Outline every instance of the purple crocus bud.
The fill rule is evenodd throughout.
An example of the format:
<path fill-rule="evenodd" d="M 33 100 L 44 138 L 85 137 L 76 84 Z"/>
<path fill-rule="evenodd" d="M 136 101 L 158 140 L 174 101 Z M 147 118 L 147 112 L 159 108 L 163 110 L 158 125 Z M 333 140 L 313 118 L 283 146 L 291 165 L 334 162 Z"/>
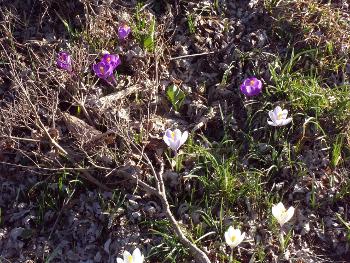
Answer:
<path fill-rule="evenodd" d="M 254 77 L 251 78 L 248 78 L 245 80 L 244 81 L 240 87 L 241 90 L 243 94 L 244 94 L 247 96 L 255 96 L 262 92 L 262 82 L 258 79 Z"/>
<path fill-rule="evenodd" d="M 112 76 L 113 74 L 113 68 L 111 64 L 110 64 L 102 61 L 98 63 L 93 65 L 93 69 L 95 73 L 99 78 L 106 79 Z"/>
<path fill-rule="evenodd" d="M 72 71 L 72 63 L 71 56 L 66 52 L 64 52 L 62 51 L 58 53 L 57 64 L 58 67 L 67 71 L 70 72 Z"/>
<path fill-rule="evenodd" d="M 113 70 L 118 66 L 121 64 L 121 59 L 120 61 L 119 55 L 108 54 L 104 54 L 101 61 L 107 64 L 110 64 L 112 66 Z"/>
<path fill-rule="evenodd" d="M 123 40 L 127 38 L 131 31 L 131 29 L 128 25 L 124 24 L 120 26 L 119 25 L 118 31 L 118 35 L 119 39 L 122 39 Z"/>

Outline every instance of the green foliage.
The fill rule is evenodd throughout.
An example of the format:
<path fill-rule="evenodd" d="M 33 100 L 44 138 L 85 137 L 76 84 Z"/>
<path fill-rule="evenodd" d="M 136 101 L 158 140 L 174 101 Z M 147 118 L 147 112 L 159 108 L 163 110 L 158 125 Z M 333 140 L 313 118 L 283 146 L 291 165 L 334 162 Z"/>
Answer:
<path fill-rule="evenodd" d="M 61 20 L 70 37 L 72 41 L 79 39 L 80 33 L 79 31 L 73 28 L 69 22 L 60 16 L 60 14 L 55 10 L 54 10 L 59 19 Z"/>
<path fill-rule="evenodd" d="M 171 103 L 175 111 L 179 111 L 183 105 L 184 101 L 186 97 L 185 93 L 177 86 L 177 85 L 173 84 L 167 88 L 166 93 L 167 97 Z"/>
<path fill-rule="evenodd" d="M 268 91 L 272 96 L 285 97 L 295 111 L 301 112 L 309 116 L 312 116 L 318 119 L 327 117 L 338 124 L 343 123 L 350 115 L 350 98 L 348 95 L 350 91 L 350 87 L 349 85 L 330 87 L 324 83 L 322 81 L 313 70 L 305 71 L 305 69 L 296 67 L 297 64 L 301 62 L 305 55 L 312 54 L 316 50 L 307 50 L 295 55 L 293 51 L 290 58 L 283 66 L 281 60 L 277 58 L 274 63 L 270 64 L 270 70 L 274 86 L 268 87 Z"/>
<path fill-rule="evenodd" d="M 334 142 L 332 147 L 331 158 L 330 163 L 332 168 L 333 168 L 337 167 L 339 162 L 341 159 L 342 148 L 344 143 L 345 135 L 346 134 L 338 134 L 336 137 L 335 142 Z"/>
<path fill-rule="evenodd" d="M 172 226 L 168 220 L 157 220 L 155 221 L 145 222 L 151 230 L 152 233 L 162 238 L 162 243 L 157 246 L 153 246 L 149 254 L 149 258 L 153 258 L 158 260 L 163 258 L 163 260 L 159 262 L 168 262 L 175 263 L 183 260 L 189 256 L 188 251 L 172 233 Z"/>
<path fill-rule="evenodd" d="M 192 14 L 188 14 L 187 17 L 187 22 L 189 30 L 189 31 L 191 34 L 195 34 L 196 29 L 194 19 Z"/>
<path fill-rule="evenodd" d="M 76 179 L 69 179 L 70 175 L 65 172 L 58 174 L 48 180 L 39 182 L 32 187 L 29 192 L 29 195 L 34 195 L 36 199 L 36 206 L 38 214 L 37 221 L 37 225 L 41 225 L 44 219 L 45 213 L 49 210 L 59 211 L 66 202 L 71 199 L 77 188 L 82 182 Z"/>
<path fill-rule="evenodd" d="M 133 35 L 144 50 L 146 50 L 150 52 L 154 52 L 155 46 L 155 39 L 156 21 L 154 16 L 149 16 L 147 17 L 141 10 L 143 5 L 139 4 L 138 4 L 135 15 L 135 24 L 132 29 L 133 31 Z"/>
<path fill-rule="evenodd" d="M 350 224 L 345 221 L 341 216 L 340 214 L 336 213 L 336 215 L 340 222 L 345 226 L 347 233 L 347 240 L 350 244 Z"/>

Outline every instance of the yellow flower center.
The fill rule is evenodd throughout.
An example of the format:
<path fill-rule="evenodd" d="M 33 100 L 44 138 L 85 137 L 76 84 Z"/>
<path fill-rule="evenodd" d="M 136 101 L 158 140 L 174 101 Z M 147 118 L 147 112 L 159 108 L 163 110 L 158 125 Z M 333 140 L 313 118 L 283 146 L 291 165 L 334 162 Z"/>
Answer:
<path fill-rule="evenodd" d="M 231 241 L 234 242 L 235 242 L 236 238 L 236 236 L 234 235 L 232 236 L 231 237 Z"/>
<path fill-rule="evenodd" d="M 111 58 L 109 57 L 107 57 L 107 62 L 110 62 Z"/>
<path fill-rule="evenodd" d="M 104 73 L 104 67 L 100 66 L 100 71 L 103 75 Z"/>
<path fill-rule="evenodd" d="M 174 141 L 175 137 L 175 132 L 171 132 L 171 137 Z"/>
<path fill-rule="evenodd" d="M 281 217 L 285 217 L 287 214 L 287 210 L 282 210 L 281 213 Z"/>
<path fill-rule="evenodd" d="M 282 112 L 278 112 L 277 116 L 277 120 L 279 120 L 283 119 L 283 112 L 281 111 Z"/>
<path fill-rule="evenodd" d="M 255 80 L 250 80 L 250 86 L 253 86 L 255 84 Z"/>
<path fill-rule="evenodd" d="M 132 255 L 129 255 L 128 258 L 128 263 L 132 263 L 133 262 L 133 258 Z"/>

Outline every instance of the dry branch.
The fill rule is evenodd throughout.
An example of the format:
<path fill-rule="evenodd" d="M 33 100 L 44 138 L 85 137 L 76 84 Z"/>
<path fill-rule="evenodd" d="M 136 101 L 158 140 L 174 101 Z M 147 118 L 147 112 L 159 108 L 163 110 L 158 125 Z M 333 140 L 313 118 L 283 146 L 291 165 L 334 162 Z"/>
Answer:
<path fill-rule="evenodd" d="M 108 108 L 113 107 L 120 101 L 124 98 L 136 92 L 141 89 L 141 86 L 132 86 L 125 89 L 103 97 L 99 99 L 98 104 L 101 105 L 102 105 L 101 108 L 103 110 Z"/>

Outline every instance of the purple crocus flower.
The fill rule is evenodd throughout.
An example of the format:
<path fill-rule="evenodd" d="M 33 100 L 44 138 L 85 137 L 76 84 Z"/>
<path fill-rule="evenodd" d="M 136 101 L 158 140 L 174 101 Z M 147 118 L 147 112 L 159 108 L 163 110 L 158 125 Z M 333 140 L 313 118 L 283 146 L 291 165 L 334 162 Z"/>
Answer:
<path fill-rule="evenodd" d="M 131 31 L 131 29 L 128 25 L 124 24 L 120 26 L 119 25 L 118 31 L 118 35 L 119 39 L 122 39 L 123 40 L 127 38 Z"/>
<path fill-rule="evenodd" d="M 95 73 L 98 77 L 106 80 L 110 77 L 113 76 L 113 67 L 110 63 L 106 63 L 102 61 L 98 63 L 93 65 L 93 69 Z"/>
<path fill-rule="evenodd" d="M 247 96 L 255 96 L 262 92 L 262 82 L 258 79 L 254 77 L 252 77 L 244 80 L 244 81 L 240 87 L 241 90 L 243 94 L 244 94 Z"/>
<path fill-rule="evenodd" d="M 71 56 L 66 52 L 61 51 L 61 52 L 58 53 L 57 64 L 58 67 L 67 71 L 70 72 L 72 71 L 72 63 Z"/>
<path fill-rule="evenodd" d="M 113 70 L 118 66 L 121 64 L 121 59 L 120 61 L 119 55 L 108 54 L 104 54 L 101 60 L 101 62 L 103 62 L 107 64 L 110 64 L 112 66 Z"/>

